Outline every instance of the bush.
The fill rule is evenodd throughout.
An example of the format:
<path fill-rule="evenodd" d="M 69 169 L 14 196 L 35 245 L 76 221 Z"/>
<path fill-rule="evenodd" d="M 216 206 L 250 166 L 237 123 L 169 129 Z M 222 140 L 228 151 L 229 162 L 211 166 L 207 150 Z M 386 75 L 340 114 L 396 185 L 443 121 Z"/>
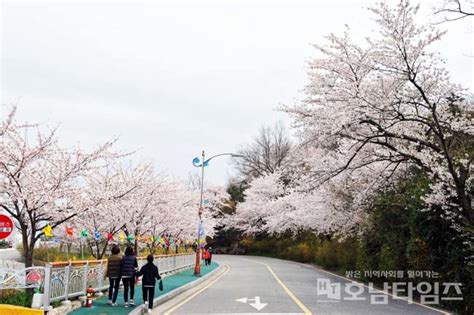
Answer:
<path fill-rule="evenodd" d="M 357 260 L 359 248 L 359 244 L 356 240 L 352 239 L 338 240 L 340 239 L 333 239 L 331 240 L 327 240 L 321 241 L 317 248 L 314 262 L 322 267 L 342 272 L 350 270 L 355 270 L 357 267 Z"/>
<path fill-rule="evenodd" d="M 84 255 L 82 257 L 81 253 L 70 253 L 69 255 L 65 252 L 60 251 L 59 247 L 39 247 L 34 249 L 33 259 L 35 263 L 40 265 L 49 262 L 61 261 L 65 261 L 72 260 L 72 261 L 85 259 L 86 260 L 94 260 L 97 259 L 88 252 L 89 251 L 84 251 Z"/>
<path fill-rule="evenodd" d="M 289 258 L 291 258 L 296 261 L 301 262 L 310 262 L 314 261 L 314 256 L 315 252 L 312 249 L 308 243 L 304 242 L 305 243 L 300 243 L 289 247 L 286 252 L 287 252 L 288 259 Z"/>
<path fill-rule="evenodd" d="M 0 304 L 5 304 L 21 306 L 27 307 L 31 307 L 32 300 L 33 296 L 33 294 L 28 292 L 24 290 L 4 289 L 0 291 Z"/>

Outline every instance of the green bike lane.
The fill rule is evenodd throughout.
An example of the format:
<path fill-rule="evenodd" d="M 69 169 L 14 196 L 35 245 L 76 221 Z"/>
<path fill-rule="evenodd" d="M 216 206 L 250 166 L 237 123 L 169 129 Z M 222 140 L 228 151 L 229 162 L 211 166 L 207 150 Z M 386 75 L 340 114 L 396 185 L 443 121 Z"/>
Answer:
<path fill-rule="evenodd" d="M 117 306 L 112 306 L 107 304 L 108 298 L 108 292 L 105 292 L 104 296 L 93 301 L 93 306 L 90 308 L 82 307 L 70 313 L 74 315 L 91 315 L 95 314 L 104 315 L 116 315 L 127 314 L 137 307 L 143 304 L 142 291 L 141 285 L 135 287 L 135 292 L 134 296 L 135 306 L 126 308 L 123 297 L 123 289 L 120 289 L 117 300 Z M 163 279 L 164 291 L 159 291 L 157 284 L 155 291 L 155 298 L 165 294 L 173 290 L 199 279 L 194 276 L 194 269 L 189 269 L 184 271 L 174 274 Z M 219 266 L 214 262 L 209 266 L 201 265 L 201 275 L 203 276 L 214 270 Z"/>

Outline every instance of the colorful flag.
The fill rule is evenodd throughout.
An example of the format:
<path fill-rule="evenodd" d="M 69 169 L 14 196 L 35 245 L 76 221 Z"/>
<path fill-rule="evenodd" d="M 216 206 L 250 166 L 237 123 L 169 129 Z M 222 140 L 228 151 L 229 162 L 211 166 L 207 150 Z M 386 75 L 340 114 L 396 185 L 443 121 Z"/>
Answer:
<path fill-rule="evenodd" d="M 69 238 L 73 238 L 73 227 L 66 227 L 66 236 Z"/>
<path fill-rule="evenodd" d="M 133 242 L 134 240 L 134 236 L 131 234 L 130 233 L 127 237 L 127 239 L 129 242 Z"/>
<path fill-rule="evenodd" d="M 44 227 L 42 231 L 43 231 L 45 237 L 48 238 L 52 237 L 53 236 L 52 229 L 52 228 L 49 224 L 45 227 Z"/>
<path fill-rule="evenodd" d="M 109 241 L 113 241 L 113 234 L 109 232 L 108 234 L 107 232 L 107 240 Z"/>
<path fill-rule="evenodd" d="M 99 231 L 98 232 L 97 230 L 94 234 L 94 237 L 97 242 L 100 238 L 101 234 Z"/>
<path fill-rule="evenodd" d="M 81 237 L 85 238 L 86 240 L 88 237 L 88 233 L 86 229 L 83 229 L 81 232 Z"/>
<path fill-rule="evenodd" d="M 119 235 L 119 239 L 121 243 L 122 242 L 123 243 L 125 239 L 125 234 L 122 230 Z"/>

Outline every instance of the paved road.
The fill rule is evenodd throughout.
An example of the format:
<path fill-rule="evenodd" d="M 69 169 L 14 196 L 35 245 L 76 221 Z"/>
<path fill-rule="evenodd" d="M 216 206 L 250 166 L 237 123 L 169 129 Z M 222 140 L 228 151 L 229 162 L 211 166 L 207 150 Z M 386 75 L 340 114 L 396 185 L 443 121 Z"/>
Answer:
<path fill-rule="evenodd" d="M 369 289 L 364 286 L 364 292 L 360 296 L 356 296 L 365 300 L 350 301 L 343 299 L 351 296 L 344 292 L 344 284 L 351 282 L 344 279 L 308 265 L 300 264 L 271 258 L 244 256 L 221 256 L 215 255 L 215 260 L 230 268 L 217 280 L 196 291 L 196 295 L 187 299 L 179 298 L 169 301 L 153 314 L 204 314 L 235 313 L 262 314 L 266 313 L 295 314 L 442 314 L 442 312 L 415 304 L 409 304 L 403 300 L 396 300 L 389 296 L 379 292 L 369 293 Z M 325 295 L 318 295 L 317 283 L 318 279 L 326 279 L 334 283 L 342 284 L 342 299 L 332 299 Z M 383 296 L 376 300 L 387 298 L 387 304 L 381 305 L 371 305 L 371 296 L 376 294 Z M 353 287 L 354 292 L 358 291 Z"/>

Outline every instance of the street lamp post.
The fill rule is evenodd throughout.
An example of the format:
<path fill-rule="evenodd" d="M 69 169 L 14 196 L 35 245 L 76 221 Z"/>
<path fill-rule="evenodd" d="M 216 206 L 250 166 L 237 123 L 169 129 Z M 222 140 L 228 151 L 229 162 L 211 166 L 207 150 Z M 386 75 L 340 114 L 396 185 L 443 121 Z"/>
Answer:
<path fill-rule="evenodd" d="M 198 233 L 197 238 L 196 259 L 194 275 L 199 277 L 201 275 L 200 260 L 201 254 L 200 256 L 201 250 L 201 243 L 202 221 L 203 203 L 204 181 L 204 169 L 208 164 L 210 160 L 220 156 L 242 157 L 243 156 L 231 153 L 224 153 L 212 156 L 206 160 L 205 157 L 205 152 L 203 149 L 201 160 L 197 157 L 193 159 L 193 166 L 201 168 L 201 178 L 200 197 L 200 201 L 198 211 Z"/>

